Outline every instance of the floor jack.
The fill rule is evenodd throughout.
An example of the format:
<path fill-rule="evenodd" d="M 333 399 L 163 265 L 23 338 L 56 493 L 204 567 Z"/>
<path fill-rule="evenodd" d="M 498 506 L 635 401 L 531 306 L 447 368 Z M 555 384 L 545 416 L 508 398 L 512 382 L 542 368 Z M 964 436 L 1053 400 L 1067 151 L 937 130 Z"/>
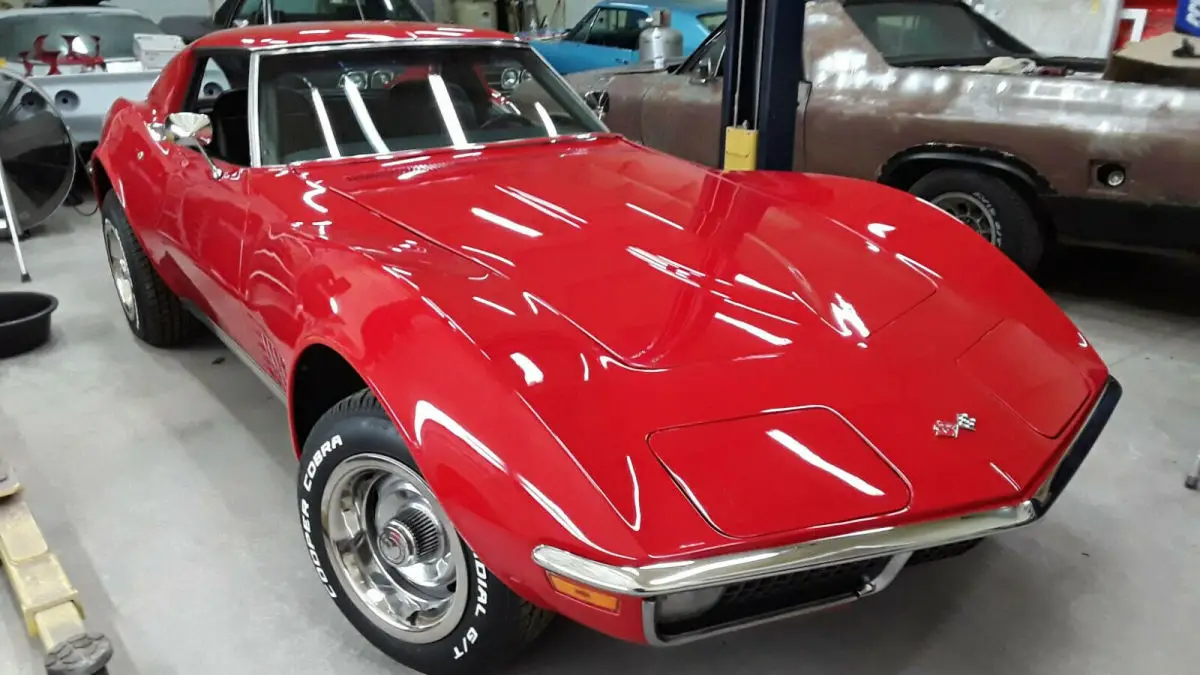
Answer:
<path fill-rule="evenodd" d="M 112 645 L 104 635 L 86 631 L 83 621 L 83 612 L 76 589 L 72 586 L 57 558 L 50 550 L 20 493 L 21 487 L 16 475 L 4 458 L 0 456 L 0 564 L 4 567 L 30 635 L 39 639 L 45 653 L 45 662 L 48 675 L 96 675 L 103 672 L 112 655 Z"/>

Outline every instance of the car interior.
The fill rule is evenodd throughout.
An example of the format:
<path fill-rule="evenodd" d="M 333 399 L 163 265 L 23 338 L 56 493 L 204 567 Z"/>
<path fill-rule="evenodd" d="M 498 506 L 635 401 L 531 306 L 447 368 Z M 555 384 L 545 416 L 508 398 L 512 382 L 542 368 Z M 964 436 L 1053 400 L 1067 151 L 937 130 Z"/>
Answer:
<path fill-rule="evenodd" d="M 596 11 L 595 15 L 589 19 L 585 19 L 584 25 L 565 39 L 594 45 L 632 51 L 639 49 L 639 42 L 642 31 L 642 22 L 649 17 L 645 12 L 627 9 L 603 8 Z"/>
<path fill-rule="evenodd" d="M 209 115 L 212 139 L 206 151 L 210 157 L 238 166 L 247 166 L 251 165 L 250 156 L 248 113 L 249 105 L 248 88 L 249 56 L 222 56 L 201 58 L 184 110 Z"/>
<path fill-rule="evenodd" d="M 534 79 L 527 79 L 506 97 L 489 85 L 487 73 L 498 67 L 522 68 L 516 59 L 480 60 L 476 55 L 462 58 L 448 57 L 433 63 L 396 63 L 394 59 L 357 59 L 355 63 L 334 59 L 323 61 L 320 68 L 301 69 L 263 64 L 260 82 L 260 142 L 263 164 L 270 165 L 337 156 L 350 156 L 455 145 L 450 126 L 430 80 L 435 73 L 444 85 L 447 98 L 468 143 L 481 143 L 596 131 L 566 112 Z M 212 138 L 206 150 L 211 158 L 239 166 L 251 165 L 248 80 L 246 63 L 221 63 L 229 88 L 213 88 L 209 82 L 198 82 L 186 110 L 209 115 Z"/>

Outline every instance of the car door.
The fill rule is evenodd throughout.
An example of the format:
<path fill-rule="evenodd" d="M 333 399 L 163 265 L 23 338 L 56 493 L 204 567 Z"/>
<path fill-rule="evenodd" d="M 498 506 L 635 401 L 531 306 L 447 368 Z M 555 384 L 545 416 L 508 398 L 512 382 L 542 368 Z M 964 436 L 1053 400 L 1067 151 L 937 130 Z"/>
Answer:
<path fill-rule="evenodd" d="M 713 34 L 676 72 L 658 76 L 658 86 L 649 87 L 642 101 L 641 140 L 645 145 L 694 162 L 719 168 L 723 155 L 721 144 L 721 131 L 724 57 L 726 44 L 725 33 L 722 29 Z"/>
<path fill-rule="evenodd" d="M 213 140 L 204 151 L 172 143 L 162 144 L 174 167 L 167 178 L 161 230 L 174 241 L 178 266 L 194 291 L 197 304 L 225 333 L 240 343 L 254 335 L 249 329 L 240 287 L 243 245 L 247 216 L 248 133 L 246 129 L 247 107 L 245 93 L 249 69 L 249 54 L 240 50 L 231 52 L 198 52 L 193 80 L 181 111 L 208 114 L 212 122 Z"/>
<path fill-rule="evenodd" d="M 560 40 L 539 45 L 540 50 L 555 69 L 564 74 L 631 63 L 637 59 L 637 37 L 640 33 L 640 22 L 649 16 L 643 11 L 629 8 L 598 5 L 587 14 Z M 636 32 L 631 39 L 630 34 Z"/>
<path fill-rule="evenodd" d="M 586 56 L 592 63 L 591 68 L 608 67 L 632 63 L 638 60 L 638 46 L 643 24 L 649 17 L 647 12 L 633 7 L 619 6 L 604 6 L 596 8 L 596 16 L 587 34 L 583 49 Z"/>
<path fill-rule="evenodd" d="M 642 143 L 648 146 L 710 167 L 721 167 L 725 151 L 722 146 L 722 107 L 726 53 L 726 29 L 720 28 L 677 70 L 662 78 L 661 84 L 649 89 L 642 102 Z M 801 82 L 797 93 L 796 128 L 793 166 L 795 170 L 806 170 L 804 115 L 812 89 L 808 82 Z"/>

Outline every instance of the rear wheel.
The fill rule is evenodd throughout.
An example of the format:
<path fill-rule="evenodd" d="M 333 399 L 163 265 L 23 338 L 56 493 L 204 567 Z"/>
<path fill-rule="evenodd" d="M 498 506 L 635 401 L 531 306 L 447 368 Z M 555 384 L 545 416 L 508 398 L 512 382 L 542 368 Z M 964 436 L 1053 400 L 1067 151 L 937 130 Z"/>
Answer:
<path fill-rule="evenodd" d="M 1002 251 L 1028 273 L 1033 273 L 1042 257 L 1045 247 L 1044 234 L 1031 204 L 1016 190 L 1001 178 L 974 170 L 956 168 L 935 170 L 916 181 L 909 190 L 913 194 L 926 200 L 964 223 Z"/>
<path fill-rule="evenodd" d="M 306 543 L 319 579 L 344 615 L 367 640 L 398 662 L 429 675 L 458 675 L 493 670 L 539 635 L 553 615 L 524 601 L 495 577 L 458 533 L 413 460 L 406 445 L 376 399 L 366 389 L 341 401 L 318 421 L 304 446 L 298 490 L 299 510 Z"/>

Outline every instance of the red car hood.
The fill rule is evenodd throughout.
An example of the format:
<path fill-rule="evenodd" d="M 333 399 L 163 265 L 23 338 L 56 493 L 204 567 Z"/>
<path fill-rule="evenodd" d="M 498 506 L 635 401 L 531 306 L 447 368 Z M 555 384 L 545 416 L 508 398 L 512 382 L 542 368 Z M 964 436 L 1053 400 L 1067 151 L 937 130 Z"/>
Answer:
<path fill-rule="evenodd" d="M 639 523 L 641 503 L 654 503 L 661 516 L 641 525 L 668 542 L 678 535 L 666 515 L 681 491 L 711 526 L 733 538 L 752 538 L 883 516 L 915 518 L 1009 498 L 1030 487 L 1062 444 L 1060 435 L 1090 394 L 1078 368 L 1021 324 L 962 297 L 953 285 L 938 287 L 934 276 L 861 235 L 871 224 L 836 220 L 817 182 L 803 184 L 808 196 L 784 200 L 749 176 L 727 176 L 620 141 L 599 140 L 592 143 L 476 153 L 440 161 L 425 157 L 305 166 L 306 177 L 496 272 L 540 317 L 513 323 L 518 310 L 460 317 L 480 334 L 493 330 L 494 363 L 507 365 L 514 350 L 546 372 L 520 391 L 623 518 Z M 952 440 L 934 437 L 933 423 L 954 420 L 959 412 L 978 417 L 978 428 Z M 558 326 L 591 340 L 605 356 L 585 355 L 552 336 Z M 864 183 L 865 200 L 898 199 Z M 912 220 L 926 211 L 877 215 Z"/>
<path fill-rule="evenodd" d="M 368 170 L 320 177 L 329 187 L 508 278 L 574 324 L 627 366 L 659 369 L 773 354 L 804 340 L 849 349 L 937 291 L 930 279 L 890 256 L 879 256 L 875 245 L 816 211 L 737 185 L 714 172 L 628 144 L 602 141 L 603 147 L 574 150 L 540 149 L 503 159 L 460 158 L 453 163 L 429 164 L 426 158 L 381 163 Z M 668 328 L 689 313 L 713 318 L 710 329 L 675 337 Z"/>

